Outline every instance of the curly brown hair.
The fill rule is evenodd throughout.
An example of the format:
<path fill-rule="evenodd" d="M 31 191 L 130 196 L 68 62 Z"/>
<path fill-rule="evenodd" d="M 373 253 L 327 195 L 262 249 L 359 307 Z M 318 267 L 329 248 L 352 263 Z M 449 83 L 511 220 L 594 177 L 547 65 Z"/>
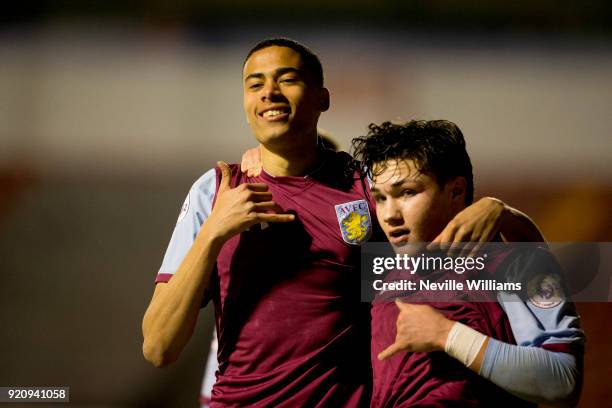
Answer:
<path fill-rule="evenodd" d="M 387 121 L 379 125 L 373 123 L 368 126 L 369 131 L 367 135 L 355 138 L 352 142 L 353 156 L 361 162 L 361 171 L 372 179 L 386 170 L 386 163 L 391 160 L 412 160 L 420 172 L 428 173 L 434 176 L 441 188 L 454 177 L 464 177 L 467 185 L 466 192 L 466 204 L 472 204 L 474 191 L 472 166 L 463 135 L 457 125 L 447 120 L 414 120 L 404 123 L 394 123 Z"/>

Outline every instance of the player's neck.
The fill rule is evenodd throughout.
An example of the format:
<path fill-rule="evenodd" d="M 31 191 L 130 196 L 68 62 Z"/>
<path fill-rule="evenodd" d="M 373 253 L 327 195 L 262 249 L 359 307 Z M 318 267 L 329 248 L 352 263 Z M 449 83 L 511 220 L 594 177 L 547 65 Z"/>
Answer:
<path fill-rule="evenodd" d="M 304 176 L 310 173 L 318 165 L 320 158 L 320 151 L 315 143 L 311 146 L 301 147 L 297 147 L 290 149 L 286 149 L 281 152 L 271 150 L 265 146 L 261 145 L 261 157 L 264 170 L 269 174 L 275 176 Z"/>

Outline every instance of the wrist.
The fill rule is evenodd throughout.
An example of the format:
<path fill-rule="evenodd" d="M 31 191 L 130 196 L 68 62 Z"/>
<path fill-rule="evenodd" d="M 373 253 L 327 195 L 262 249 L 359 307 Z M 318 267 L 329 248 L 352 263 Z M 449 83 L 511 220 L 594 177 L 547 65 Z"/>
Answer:
<path fill-rule="evenodd" d="M 480 352 L 482 347 L 486 340 L 487 336 L 459 322 L 454 322 L 449 333 L 444 349 L 447 354 L 463 363 L 468 368 L 474 361 Z"/>
<path fill-rule="evenodd" d="M 488 196 L 483 198 L 483 199 L 487 200 L 490 204 L 492 206 L 497 209 L 495 210 L 502 215 L 505 215 L 508 211 L 510 207 L 503 201 L 497 198 Z"/>
<path fill-rule="evenodd" d="M 209 218 L 200 230 L 196 239 L 203 245 L 209 247 L 213 250 L 219 250 L 225 243 L 229 238 L 220 229 L 215 227 L 214 219 Z"/>
<path fill-rule="evenodd" d="M 444 323 L 443 323 L 441 331 L 440 340 L 438 344 L 437 345 L 438 350 L 443 351 L 447 350 L 446 349 L 446 345 L 448 341 L 448 337 L 450 332 L 452 328 L 455 323 L 455 321 L 448 319 L 444 319 Z"/>

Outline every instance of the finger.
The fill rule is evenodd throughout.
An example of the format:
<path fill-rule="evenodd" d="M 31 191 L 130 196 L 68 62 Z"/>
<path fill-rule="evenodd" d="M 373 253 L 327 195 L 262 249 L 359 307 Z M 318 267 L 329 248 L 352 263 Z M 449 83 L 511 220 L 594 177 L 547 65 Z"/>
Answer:
<path fill-rule="evenodd" d="M 495 230 L 495 226 L 487 225 L 484 230 L 479 232 L 473 231 L 471 240 L 473 244 L 470 246 L 468 255 L 467 256 L 471 257 L 475 257 L 480 249 L 488 242 L 492 240 L 496 233 Z"/>
<path fill-rule="evenodd" d="M 443 241 L 444 237 L 440 236 L 438 236 L 435 240 L 430 243 L 426 248 L 430 251 L 433 252 L 442 253 L 446 253 L 446 252 L 450 246 L 450 243 Z"/>
<path fill-rule="evenodd" d="M 478 241 L 482 243 L 491 242 L 497 234 L 499 232 L 500 226 L 501 225 L 495 224 L 487 226 L 484 231 L 480 236 L 478 240 L 475 239 L 474 241 Z"/>
<path fill-rule="evenodd" d="M 231 188 L 230 184 L 231 180 L 231 170 L 227 164 L 227 163 L 218 160 L 217 165 L 220 169 L 221 173 L 221 178 L 219 186 L 219 192 L 227 190 Z"/>
<path fill-rule="evenodd" d="M 246 171 L 248 176 L 251 177 L 257 177 L 260 173 L 260 167 L 259 169 L 256 165 L 250 164 L 247 167 Z"/>
<path fill-rule="evenodd" d="M 429 251 L 437 251 L 439 248 L 440 247 L 439 242 L 439 236 L 438 236 L 431 242 L 426 246 L 426 249 Z"/>
<path fill-rule="evenodd" d="M 452 241 L 450 241 L 450 246 L 448 247 L 447 254 L 452 256 L 453 255 L 459 255 L 468 240 L 468 236 L 466 235 L 463 228 L 458 228 L 455 232 Z"/>
<path fill-rule="evenodd" d="M 250 167 L 255 166 L 257 162 L 261 161 L 260 155 L 259 145 L 258 147 L 252 148 L 243 153 L 241 160 L 241 169 L 243 172 Z"/>
<path fill-rule="evenodd" d="M 269 188 L 267 184 L 263 183 L 244 183 L 245 187 L 246 188 L 252 191 L 254 191 L 263 192 L 268 191 Z"/>
<path fill-rule="evenodd" d="M 427 250 L 430 251 L 438 251 L 440 250 L 440 246 L 442 234 L 444 232 L 442 232 L 434 238 L 426 247 Z"/>
<path fill-rule="evenodd" d="M 392 356 L 398 352 L 402 350 L 398 343 L 394 343 L 388 347 L 380 353 L 377 356 L 380 361 L 384 360 Z"/>
<path fill-rule="evenodd" d="M 461 250 L 459 256 L 461 256 L 465 257 L 470 255 L 473 249 L 476 245 L 476 242 L 473 242 L 471 241 L 469 242 L 462 243 L 461 248 Z"/>
<path fill-rule="evenodd" d="M 400 310 L 406 310 L 408 309 L 410 305 L 409 304 L 402 301 L 401 299 L 397 298 L 395 299 L 395 303 Z"/>
<path fill-rule="evenodd" d="M 453 224 L 448 224 L 438 236 L 433 240 L 436 244 L 437 249 L 444 252 L 449 248 L 450 244 L 454 241 L 454 237 L 457 229 Z"/>
<path fill-rule="evenodd" d="M 263 214 L 258 214 L 257 218 L 257 222 L 282 223 L 291 222 L 295 220 L 295 214 L 271 214 L 261 213 Z"/>
<path fill-rule="evenodd" d="M 248 200 L 257 203 L 261 202 L 272 201 L 272 194 L 268 192 L 252 192 L 248 194 Z"/>
<path fill-rule="evenodd" d="M 476 258 L 482 248 L 486 242 L 478 242 L 480 243 L 476 243 L 470 252 L 468 256 L 472 258 Z"/>
<path fill-rule="evenodd" d="M 253 210 L 253 211 L 258 212 L 262 212 L 273 211 L 278 213 L 282 213 L 284 212 L 282 208 L 276 203 L 273 201 L 267 201 L 263 202 L 260 202 L 254 205 Z"/>
<path fill-rule="evenodd" d="M 240 168 L 241 172 L 243 173 L 248 170 L 249 165 L 248 160 L 247 152 L 246 152 L 242 154 Z"/>

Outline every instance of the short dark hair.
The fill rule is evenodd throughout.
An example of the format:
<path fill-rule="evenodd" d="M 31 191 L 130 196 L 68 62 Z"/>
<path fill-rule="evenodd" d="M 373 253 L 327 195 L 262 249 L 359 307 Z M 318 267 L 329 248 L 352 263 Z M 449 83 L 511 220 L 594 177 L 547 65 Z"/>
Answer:
<path fill-rule="evenodd" d="M 472 166 L 463 135 L 457 125 L 449 121 L 443 120 L 426 121 L 422 120 L 414 120 L 401 124 L 397 124 L 387 121 L 379 125 L 371 123 L 368 127 L 369 131 L 367 135 L 353 139 L 352 144 L 355 158 L 361 161 L 361 167 L 363 172 L 371 177 L 379 176 L 386 168 L 385 163 L 390 160 L 413 160 L 419 171 L 431 173 L 436 179 L 441 188 L 452 178 L 460 176 L 465 178 L 467 186 L 465 202 L 467 206 L 472 203 L 474 192 Z"/>
<path fill-rule="evenodd" d="M 314 52 L 304 45 L 292 39 L 283 37 L 276 37 L 274 38 L 269 38 L 259 42 L 249 51 L 243 63 L 243 67 L 251 56 L 254 53 L 262 49 L 274 46 L 285 47 L 289 48 L 300 54 L 305 69 L 311 76 L 315 85 L 322 88 L 324 83 L 324 78 L 322 65 L 318 57 Z"/>

